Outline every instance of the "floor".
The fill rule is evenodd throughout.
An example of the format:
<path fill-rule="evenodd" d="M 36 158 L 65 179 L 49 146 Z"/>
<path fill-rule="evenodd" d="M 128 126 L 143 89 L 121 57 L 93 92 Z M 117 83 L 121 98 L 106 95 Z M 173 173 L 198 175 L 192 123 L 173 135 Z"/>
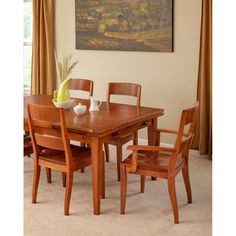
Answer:
<path fill-rule="evenodd" d="M 165 180 L 152 181 L 147 178 L 145 194 L 140 192 L 138 175 L 128 175 L 128 192 L 126 210 L 126 215 L 119 215 L 119 183 L 117 179 L 116 167 L 114 155 L 114 149 L 111 148 L 111 161 L 106 164 L 106 199 L 101 201 L 101 215 L 97 216 L 93 215 L 92 206 L 91 177 L 91 167 L 85 169 L 85 173 L 75 173 L 69 216 L 64 216 L 63 212 L 64 188 L 62 186 L 61 174 L 57 172 L 52 173 L 52 183 L 47 185 L 45 169 L 42 169 L 40 180 L 38 195 L 37 204 L 31 204 L 31 196 L 33 172 L 33 160 L 29 158 L 24 158 L 24 226 L 25 236 L 49 236 L 53 235 L 62 236 L 66 235 L 71 236 L 109 236 L 121 235 L 126 236 L 139 235 L 152 236 L 156 235 L 207 236 L 212 235 L 212 162 L 208 159 L 197 156 L 195 151 L 190 156 L 190 176 L 192 187 L 193 203 L 188 205 L 181 173 L 176 177 L 177 194 L 179 209 L 180 224 L 176 226 L 173 222 L 173 217 L 170 203 L 168 195 L 167 184 Z"/>

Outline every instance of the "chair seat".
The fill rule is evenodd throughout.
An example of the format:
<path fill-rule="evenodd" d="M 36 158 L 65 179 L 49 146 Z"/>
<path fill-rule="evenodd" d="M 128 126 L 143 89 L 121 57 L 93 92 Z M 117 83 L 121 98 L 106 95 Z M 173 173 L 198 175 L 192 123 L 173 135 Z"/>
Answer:
<path fill-rule="evenodd" d="M 115 137 L 107 142 L 108 144 L 115 145 L 120 142 L 122 145 L 134 139 L 134 133 L 126 133 L 128 134 L 123 134 Z"/>
<path fill-rule="evenodd" d="M 154 156 L 153 152 L 143 151 L 142 152 L 138 152 L 138 156 L 137 171 L 139 172 L 143 170 L 144 171 L 149 170 L 147 171 L 156 172 L 168 172 L 168 166 L 172 153 L 162 152 L 158 152 L 157 155 Z M 124 161 L 125 164 L 127 168 L 131 167 L 132 155 L 131 153 Z M 176 168 L 178 168 L 184 161 L 182 155 L 178 155 L 176 163 Z"/>
<path fill-rule="evenodd" d="M 77 170 L 78 169 L 83 168 L 91 164 L 91 149 L 83 146 L 79 146 L 71 145 L 71 149 L 73 164 L 73 170 Z M 50 149 L 47 149 L 39 153 L 39 160 L 44 160 L 42 161 L 50 162 L 61 165 L 65 166 L 66 165 L 65 152 L 63 151 L 54 150 Z"/>

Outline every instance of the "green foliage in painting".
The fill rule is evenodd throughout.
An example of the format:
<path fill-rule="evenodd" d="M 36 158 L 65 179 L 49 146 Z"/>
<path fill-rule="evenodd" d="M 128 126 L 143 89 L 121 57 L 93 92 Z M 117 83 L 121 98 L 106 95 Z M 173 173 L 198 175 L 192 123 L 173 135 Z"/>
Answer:
<path fill-rule="evenodd" d="M 76 22 L 76 49 L 83 49 L 106 50 L 148 51 L 157 51 L 168 52 L 172 51 L 173 46 L 172 33 L 172 0 L 75 0 Z"/>

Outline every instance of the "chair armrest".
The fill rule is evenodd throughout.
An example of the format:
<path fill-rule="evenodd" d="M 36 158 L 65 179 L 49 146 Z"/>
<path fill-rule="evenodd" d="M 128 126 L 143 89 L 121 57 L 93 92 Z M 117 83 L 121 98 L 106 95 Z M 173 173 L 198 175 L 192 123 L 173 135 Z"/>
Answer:
<path fill-rule="evenodd" d="M 158 133 L 166 133 L 178 135 L 178 131 L 166 129 L 161 129 L 157 128 L 156 131 Z M 186 134 L 183 134 L 183 136 L 188 137 L 188 134 L 184 133 Z"/>
<path fill-rule="evenodd" d="M 132 145 L 127 147 L 128 150 L 139 151 L 166 151 L 173 152 L 176 150 L 173 148 L 169 147 L 153 146 L 137 145 Z"/>
<path fill-rule="evenodd" d="M 157 128 L 156 131 L 157 132 L 161 133 L 165 133 L 176 134 L 177 136 L 178 132 L 178 131 L 166 129 L 161 129 Z"/>

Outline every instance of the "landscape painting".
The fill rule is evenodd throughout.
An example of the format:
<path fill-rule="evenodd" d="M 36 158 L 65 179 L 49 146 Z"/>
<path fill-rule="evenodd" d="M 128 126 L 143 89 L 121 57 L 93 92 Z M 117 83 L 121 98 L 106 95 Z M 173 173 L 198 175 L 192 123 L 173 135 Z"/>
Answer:
<path fill-rule="evenodd" d="M 160 52 L 173 52 L 173 0 L 75 0 L 76 37 L 76 49 L 99 50 L 137 51 Z"/>

